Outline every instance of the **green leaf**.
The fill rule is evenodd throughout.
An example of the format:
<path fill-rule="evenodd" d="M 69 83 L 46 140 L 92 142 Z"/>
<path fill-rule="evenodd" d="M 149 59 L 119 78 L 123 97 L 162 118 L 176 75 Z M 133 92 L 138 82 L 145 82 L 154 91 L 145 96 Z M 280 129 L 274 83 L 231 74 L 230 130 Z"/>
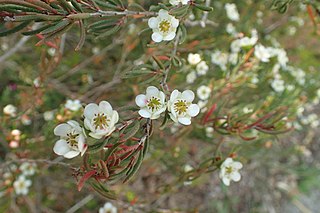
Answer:
<path fill-rule="evenodd" d="M 154 76 L 146 80 L 139 83 L 139 85 L 144 85 L 149 84 L 158 78 L 158 75 L 154 75 Z"/>
<path fill-rule="evenodd" d="M 37 34 L 48 28 L 54 26 L 50 24 L 48 25 L 46 25 L 37 29 L 29 31 L 23 32 L 22 33 L 23 35 L 28 36 L 32 35 Z"/>
<path fill-rule="evenodd" d="M 186 40 L 187 36 L 187 32 L 186 28 L 184 24 L 180 24 L 178 29 L 179 29 L 181 33 L 180 34 L 179 44 L 181 44 Z"/>
<path fill-rule="evenodd" d="M 176 17 L 180 17 L 178 18 L 185 16 L 187 13 L 190 6 L 191 5 L 185 5 L 183 6 L 174 8 L 169 11 L 170 14 Z"/>
<path fill-rule="evenodd" d="M 194 4 L 195 7 L 201 10 L 209 12 L 214 10 L 212 9 L 214 8 L 210 7 L 204 5 L 198 4 Z"/>
<path fill-rule="evenodd" d="M 97 143 L 93 145 L 88 146 L 88 148 L 87 152 L 91 154 L 94 153 L 98 152 L 98 151 L 102 150 L 109 141 L 110 138 L 109 137 L 107 138 L 103 141 L 99 143 Z"/>
<path fill-rule="evenodd" d="M 72 22 L 68 19 L 65 19 L 59 22 L 55 25 L 51 27 L 46 29 L 47 30 L 45 30 L 40 33 L 44 35 L 49 34 L 60 31 L 61 30 L 70 24 Z"/>
<path fill-rule="evenodd" d="M 80 39 L 78 43 L 76 49 L 75 47 L 75 51 L 79 51 L 82 47 L 83 46 L 85 41 L 86 33 L 84 25 L 83 20 L 81 20 L 79 21 L 80 33 Z"/>
<path fill-rule="evenodd" d="M 164 70 L 165 68 L 164 64 L 160 61 L 162 60 L 159 60 L 156 56 L 152 56 L 152 57 L 159 67 L 160 69 Z"/>
<path fill-rule="evenodd" d="M 78 4 L 78 2 L 74 0 L 71 0 L 71 3 L 75 9 L 79 12 L 83 12 L 83 11 L 80 4 Z"/>
<path fill-rule="evenodd" d="M 6 36 L 17 32 L 23 29 L 27 26 L 28 26 L 31 21 L 27 21 L 23 22 L 20 24 L 10 29 L 8 29 L 4 31 L 0 32 L 0 37 Z"/>
<path fill-rule="evenodd" d="M 138 158 L 136 162 L 132 168 L 127 174 L 127 175 L 123 182 L 124 183 L 130 180 L 135 173 L 137 172 L 140 167 L 143 160 L 144 154 L 143 156 L 143 151 L 140 151 L 139 154 Z"/>
<path fill-rule="evenodd" d="M 120 77 L 123 79 L 133 78 L 149 74 L 154 73 L 153 71 L 149 70 L 133 70 L 131 71 L 130 71 L 126 73 L 122 76 Z"/>
<path fill-rule="evenodd" d="M 126 141 L 133 137 L 139 130 L 140 128 L 140 121 L 135 121 L 133 124 L 133 125 L 125 134 L 121 139 L 122 141 Z"/>
<path fill-rule="evenodd" d="M 114 200 L 118 199 L 117 198 L 116 195 L 114 191 L 111 191 L 104 186 L 100 183 L 99 182 L 97 183 L 92 182 L 94 181 L 90 181 L 89 183 L 92 188 L 98 193 L 102 196 L 109 199 Z"/>
<path fill-rule="evenodd" d="M 98 39 L 108 36 L 109 36 L 117 32 L 121 29 L 121 26 L 119 25 L 117 25 L 115 26 L 109 30 L 105 32 L 100 34 L 100 35 L 95 38 Z"/>

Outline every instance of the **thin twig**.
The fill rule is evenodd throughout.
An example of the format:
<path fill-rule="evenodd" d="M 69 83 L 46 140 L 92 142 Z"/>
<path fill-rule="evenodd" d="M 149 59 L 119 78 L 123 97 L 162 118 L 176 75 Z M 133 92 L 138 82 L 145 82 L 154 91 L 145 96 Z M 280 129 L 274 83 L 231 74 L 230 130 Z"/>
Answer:
<path fill-rule="evenodd" d="M 84 198 L 78 202 L 76 204 L 66 211 L 66 213 L 73 213 L 75 212 L 85 205 L 95 197 L 91 194 L 90 194 L 88 195 Z"/>

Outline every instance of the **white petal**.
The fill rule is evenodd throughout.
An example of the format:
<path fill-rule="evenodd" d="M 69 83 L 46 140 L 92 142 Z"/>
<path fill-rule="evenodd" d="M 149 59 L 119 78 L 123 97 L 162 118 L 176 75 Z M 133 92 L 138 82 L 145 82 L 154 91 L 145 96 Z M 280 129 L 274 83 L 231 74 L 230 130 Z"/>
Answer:
<path fill-rule="evenodd" d="M 198 105 L 196 104 L 191 104 L 188 109 L 188 112 L 187 113 L 192 117 L 194 117 L 198 115 L 200 111 L 200 109 Z"/>
<path fill-rule="evenodd" d="M 156 42 L 161 42 L 163 40 L 163 36 L 159 33 L 158 32 L 154 32 L 152 35 L 152 40 Z"/>
<path fill-rule="evenodd" d="M 94 131 L 95 130 L 93 126 L 88 118 L 85 118 L 84 123 L 85 128 L 91 131 Z"/>
<path fill-rule="evenodd" d="M 170 101 L 172 101 L 172 102 L 179 96 L 180 92 L 178 90 L 175 90 L 171 93 L 170 97 Z"/>
<path fill-rule="evenodd" d="M 174 32 L 172 32 L 167 35 L 163 37 L 164 42 L 165 41 L 168 41 L 173 40 L 176 35 L 176 33 Z"/>
<path fill-rule="evenodd" d="M 99 104 L 99 108 L 102 112 L 106 112 L 107 114 L 111 114 L 113 110 L 112 107 L 109 102 L 105 101 L 101 101 Z"/>
<path fill-rule="evenodd" d="M 160 91 L 159 94 L 160 99 L 161 103 L 165 103 L 165 97 L 166 97 L 164 93 L 165 92 Z"/>
<path fill-rule="evenodd" d="M 89 135 L 94 138 L 96 139 L 100 139 L 104 136 L 103 135 L 99 134 L 97 134 L 94 132 L 90 132 Z"/>
<path fill-rule="evenodd" d="M 158 88 L 157 88 L 154 86 L 149 86 L 146 90 L 146 91 L 147 96 L 158 96 L 159 92 Z"/>
<path fill-rule="evenodd" d="M 113 110 L 112 119 L 112 121 L 115 125 L 119 120 L 119 115 L 117 111 Z"/>
<path fill-rule="evenodd" d="M 173 28 L 177 28 L 179 25 L 179 20 L 173 17 L 171 20 L 171 23 Z"/>
<path fill-rule="evenodd" d="M 151 115 L 150 119 L 154 120 L 152 119 L 157 119 L 161 116 L 160 115 L 158 112 L 157 114 L 155 113 Z"/>
<path fill-rule="evenodd" d="M 230 179 L 226 177 L 222 177 L 224 178 L 222 180 L 225 185 L 228 186 L 230 185 Z"/>
<path fill-rule="evenodd" d="M 80 153 L 81 152 L 77 151 L 72 150 L 63 155 L 64 157 L 70 159 L 75 157 L 79 155 Z"/>
<path fill-rule="evenodd" d="M 53 151 L 58 155 L 63 155 L 70 151 L 71 149 L 65 140 L 61 139 L 57 141 L 54 146 Z"/>
<path fill-rule="evenodd" d="M 140 111 L 138 112 L 140 116 L 146 118 L 150 118 L 151 117 L 151 113 L 148 111 L 144 109 L 140 109 L 142 110 L 138 110 Z"/>
<path fill-rule="evenodd" d="M 229 157 L 229 158 L 226 159 L 223 163 L 223 165 L 228 165 L 233 162 L 233 159 Z"/>
<path fill-rule="evenodd" d="M 153 28 L 157 28 L 158 24 L 158 19 L 154 17 L 153 17 L 149 19 L 148 22 L 148 26 L 153 29 Z"/>
<path fill-rule="evenodd" d="M 167 10 L 161 9 L 159 11 L 159 17 L 162 18 L 167 18 L 169 15 Z"/>
<path fill-rule="evenodd" d="M 87 105 L 84 110 L 84 116 L 90 120 L 94 117 L 94 114 L 99 112 L 99 108 L 97 104 L 91 103 Z"/>
<path fill-rule="evenodd" d="M 178 121 L 176 117 L 177 116 L 174 116 L 171 112 L 169 115 L 172 120 L 176 123 L 178 123 Z"/>
<path fill-rule="evenodd" d="M 72 128 L 69 124 L 65 123 L 61 124 L 59 124 L 56 128 L 55 126 L 54 133 L 57 136 L 66 136 L 67 134 Z"/>
<path fill-rule="evenodd" d="M 235 172 L 231 173 L 231 179 L 236 182 L 240 181 L 241 177 L 240 173 L 238 172 Z"/>
<path fill-rule="evenodd" d="M 182 98 L 186 100 L 188 102 L 192 102 L 193 101 L 195 96 L 193 92 L 194 91 L 188 90 L 184 90 L 186 91 L 182 92 Z"/>
<path fill-rule="evenodd" d="M 142 94 L 141 94 L 137 96 L 136 95 L 135 102 L 139 107 L 145 107 L 147 102 L 147 100 L 146 95 Z"/>
<path fill-rule="evenodd" d="M 71 120 L 70 119 L 67 123 L 78 132 L 82 132 L 82 129 L 80 125 L 77 121 Z"/>
<path fill-rule="evenodd" d="M 190 118 L 185 117 L 182 117 L 178 118 L 178 120 L 181 124 L 186 125 L 190 125 L 191 123 L 191 122 Z"/>
<path fill-rule="evenodd" d="M 237 169 L 240 169 L 244 166 L 239 162 L 233 162 L 232 166 Z"/>

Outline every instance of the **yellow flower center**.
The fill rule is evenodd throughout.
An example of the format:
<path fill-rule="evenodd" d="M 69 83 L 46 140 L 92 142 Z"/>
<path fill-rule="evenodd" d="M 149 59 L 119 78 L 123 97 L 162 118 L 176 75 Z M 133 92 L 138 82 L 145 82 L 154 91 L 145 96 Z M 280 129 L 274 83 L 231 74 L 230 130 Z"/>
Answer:
<path fill-rule="evenodd" d="M 174 105 L 174 110 L 180 115 L 186 113 L 188 109 L 188 102 L 187 104 L 186 100 L 179 100 L 175 102 Z"/>
<path fill-rule="evenodd" d="M 227 174 L 231 174 L 233 172 L 233 168 L 230 166 L 228 167 L 226 167 L 226 172 Z"/>
<path fill-rule="evenodd" d="M 147 107 L 152 111 L 158 110 L 160 108 L 161 104 L 160 99 L 155 97 L 153 97 L 149 99 L 147 103 Z"/>
<path fill-rule="evenodd" d="M 169 30 L 171 26 L 170 22 L 167 20 L 162 20 L 159 25 L 159 27 L 160 31 L 164 33 L 168 33 Z"/>
<path fill-rule="evenodd" d="M 79 134 L 72 132 L 68 133 L 67 134 L 67 138 L 66 140 L 68 145 L 72 148 L 73 148 L 77 149 L 78 147 L 78 143 L 76 139 L 79 135 Z"/>
<path fill-rule="evenodd" d="M 111 120 L 106 117 L 108 116 L 103 113 L 100 114 L 100 113 L 97 114 L 95 114 L 95 118 L 93 120 L 95 128 L 96 129 L 101 128 L 99 129 L 104 129 L 109 126 L 108 123 Z"/>

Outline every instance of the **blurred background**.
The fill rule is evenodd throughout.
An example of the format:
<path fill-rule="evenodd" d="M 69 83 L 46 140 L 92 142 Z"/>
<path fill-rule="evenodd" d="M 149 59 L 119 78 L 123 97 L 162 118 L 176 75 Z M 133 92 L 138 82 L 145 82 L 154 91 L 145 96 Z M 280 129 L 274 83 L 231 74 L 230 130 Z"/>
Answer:
<path fill-rule="evenodd" d="M 156 128 L 151 140 L 149 152 L 138 172 L 129 183 L 109 185 L 118 195 L 118 201 L 107 200 L 86 186 L 79 193 L 74 175 L 82 162 L 81 156 L 70 160 L 55 155 L 52 150 L 56 139 L 52 131 L 56 125 L 70 119 L 81 120 L 84 105 L 107 99 L 116 109 L 121 106 L 134 105 L 135 96 L 144 92 L 148 85 L 160 86 L 160 77 L 139 76 L 130 79 L 121 77 L 140 64 L 156 65 L 151 56 L 165 56 L 171 53 L 173 46 L 170 42 L 151 47 L 147 46 L 151 41 L 151 31 L 142 31 L 148 27 L 146 19 L 127 19 L 125 25 L 116 34 L 99 39 L 89 33 L 82 50 L 74 52 L 80 34 L 75 27 L 60 37 L 40 46 L 34 46 L 40 39 L 36 36 L 22 36 L 18 33 L 0 39 L 0 106 L 2 110 L 0 116 L 0 212 L 96 212 L 109 201 L 120 212 L 319 212 L 320 182 L 319 112 L 320 88 L 320 49 L 317 13 L 313 11 L 314 18 L 305 4 L 294 2 L 284 14 L 270 8 L 272 1 L 208 1 L 214 10 L 203 17 L 205 12 L 195 9 L 190 10 L 185 21 L 187 35 L 184 42 L 176 49 L 181 65 L 171 68 L 168 85 L 172 89 L 190 89 L 196 92 L 198 104 L 202 104 L 202 114 L 193 120 L 193 126 L 183 127 L 169 123 L 162 132 Z M 226 120 L 226 116 L 235 116 L 245 123 L 282 108 L 286 113 L 279 112 L 280 127 L 287 127 L 288 131 L 278 134 L 252 130 L 245 133 L 245 138 L 229 132 L 222 132 L 214 125 L 202 125 L 201 118 L 216 103 L 215 116 Z M 225 187 L 219 178 L 219 171 L 204 174 L 192 181 L 184 181 L 179 178 L 187 171 L 198 167 L 202 161 L 213 155 L 218 155 L 222 157 L 234 156 L 245 166 L 240 171 L 242 180 Z M 255 54 L 248 55 L 250 49 L 235 53 L 237 58 L 234 63 L 229 57 L 234 53 L 231 45 L 233 41 L 243 37 L 258 37 L 258 44 L 285 50 L 288 60 L 283 67 L 274 58 L 266 63 L 258 60 Z M 188 60 L 189 53 L 199 54 L 206 66 L 199 68 Z M 238 20 L 227 14 L 226 3 L 234 3 L 239 14 Z M 28 186 L 24 192 L 13 186 L 21 174 L 27 178 L 21 181 Z M 198 88 L 203 85 L 210 87 L 210 97 L 203 101 Z M 134 1 L 147 9 L 161 1 L 140 1 Z M 10 24 L 0 20 L 0 29 L 8 28 Z M 241 57 L 251 57 L 239 66 Z M 159 128 L 161 120 L 153 124 Z M 235 74 L 228 71 L 235 70 Z"/>

